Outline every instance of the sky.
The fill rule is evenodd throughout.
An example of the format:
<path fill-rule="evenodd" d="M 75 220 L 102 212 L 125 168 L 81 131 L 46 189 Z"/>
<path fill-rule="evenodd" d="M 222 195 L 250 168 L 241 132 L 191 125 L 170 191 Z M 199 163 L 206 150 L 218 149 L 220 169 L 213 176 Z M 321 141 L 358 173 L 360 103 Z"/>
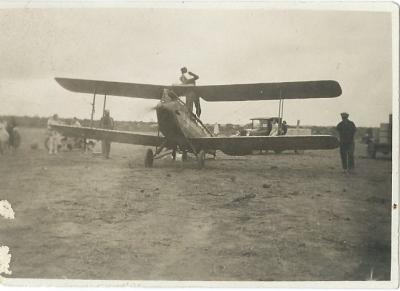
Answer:
<path fill-rule="evenodd" d="M 329 99 L 285 100 L 284 117 L 290 124 L 296 124 L 297 120 L 306 125 L 336 125 L 339 121 L 341 112 L 347 111 L 357 126 L 376 126 L 387 121 L 392 109 L 392 45 L 391 16 L 390 12 L 277 9 L 150 9 L 128 8 L 56 8 L 50 9 L 0 9 L 0 115 L 29 115 L 48 116 L 57 113 L 62 117 L 90 118 L 92 95 L 68 92 L 54 81 L 54 77 L 65 77 L 166 85 L 179 82 L 180 69 L 183 65 L 200 76 L 198 85 L 297 81 L 316 80 L 337 80 L 340 84 L 344 93 L 340 97 Z M 251 117 L 278 116 L 278 101 L 208 102 L 202 100 L 202 121 L 208 123 L 225 123 L 246 124 Z M 151 109 L 158 101 L 110 96 L 107 100 L 107 106 L 116 120 L 156 121 L 156 113 Z M 97 96 L 95 119 L 101 117 L 103 96 Z"/>

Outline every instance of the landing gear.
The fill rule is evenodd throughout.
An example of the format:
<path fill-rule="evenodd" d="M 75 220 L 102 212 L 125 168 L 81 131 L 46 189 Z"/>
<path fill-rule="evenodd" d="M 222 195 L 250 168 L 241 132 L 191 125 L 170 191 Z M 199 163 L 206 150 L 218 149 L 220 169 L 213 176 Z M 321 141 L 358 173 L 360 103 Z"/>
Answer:
<path fill-rule="evenodd" d="M 145 156 L 144 165 L 147 168 L 149 168 L 153 166 L 153 163 L 154 157 L 152 149 L 148 149 Z"/>
<path fill-rule="evenodd" d="M 151 168 L 155 159 L 160 159 L 166 156 L 172 156 L 175 161 L 177 154 L 177 148 L 171 150 L 173 151 L 168 151 L 162 154 L 161 153 L 164 148 L 164 146 L 162 147 L 158 147 L 156 151 L 154 153 L 152 149 L 147 149 L 144 160 L 144 166 L 147 168 Z M 197 165 L 199 169 L 203 168 L 205 164 L 206 153 L 204 150 L 200 150 L 196 155 L 197 159 Z M 188 151 L 186 150 L 181 150 L 182 154 L 182 161 L 187 161 L 188 159 Z"/>
<path fill-rule="evenodd" d="M 202 169 L 204 167 L 205 163 L 205 156 L 206 154 L 204 150 L 200 150 L 200 151 L 197 155 L 197 164 L 199 169 Z"/>

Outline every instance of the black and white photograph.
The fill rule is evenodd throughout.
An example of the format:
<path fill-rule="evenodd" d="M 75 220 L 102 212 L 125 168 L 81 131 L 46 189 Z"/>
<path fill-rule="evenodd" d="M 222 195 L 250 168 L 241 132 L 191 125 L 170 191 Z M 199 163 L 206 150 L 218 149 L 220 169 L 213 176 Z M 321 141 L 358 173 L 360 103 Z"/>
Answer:
<path fill-rule="evenodd" d="M 399 6 L 389 2 L 363 3 L 236 2 L 214 3 L 189 2 L 163 3 L 58 2 L 51 4 L 33 1 L 27 4 L 0 3 L 0 281 L 7 286 L 83 286 L 93 284 L 97 286 L 138 286 L 267 287 L 277 282 L 282 287 L 330 287 L 356 283 L 352 287 L 398 287 L 398 262 L 399 20 Z"/>

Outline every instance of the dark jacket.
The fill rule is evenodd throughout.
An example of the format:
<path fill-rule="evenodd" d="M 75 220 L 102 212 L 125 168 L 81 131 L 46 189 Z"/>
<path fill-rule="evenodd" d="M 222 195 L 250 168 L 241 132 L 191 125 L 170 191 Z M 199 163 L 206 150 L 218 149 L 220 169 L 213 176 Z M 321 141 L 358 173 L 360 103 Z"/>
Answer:
<path fill-rule="evenodd" d="M 351 121 L 347 119 L 345 119 L 338 124 L 336 128 L 339 133 L 340 141 L 341 144 L 349 144 L 354 143 L 354 136 L 356 131 L 356 127 L 354 123 Z"/>
<path fill-rule="evenodd" d="M 106 116 L 106 115 L 102 117 L 100 121 L 100 127 L 104 129 L 114 129 L 114 121 L 110 116 Z"/>

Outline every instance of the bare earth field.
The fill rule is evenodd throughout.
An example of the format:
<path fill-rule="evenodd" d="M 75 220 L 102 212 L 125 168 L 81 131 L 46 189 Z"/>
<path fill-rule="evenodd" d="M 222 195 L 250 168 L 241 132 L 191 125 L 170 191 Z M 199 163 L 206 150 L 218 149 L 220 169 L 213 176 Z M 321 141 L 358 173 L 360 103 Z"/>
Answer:
<path fill-rule="evenodd" d="M 0 219 L 0 244 L 9 246 L 12 257 L 10 268 L 14 278 L 120 279 L 129 280 L 250 280 L 254 281 L 295 280 L 367 280 L 390 280 L 391 160 L 382 158 L 375 160 L 361 158 L 365 153 L 364 146 L 358 145 L 356 153 L 356 174 L 347 177 L 341 171 L 338 149 L 329 151 L 309 151 L 300 156 L 292 153 L 258 155 L 243 157 L 230 157 L 219 153 L 216 161 L 207 159 L 205 169 L 197 171 L 195 161 L 156 160 L 152 169 L 143 168 L 143 160 L 146 147 L 112 144 L 112 158 L 108 160 L 78 151 L 63 152 L 56 156 L 49 156 L 43 148 L 45 130 L 33 129 L 21 129 L 23 143 L 17 153 L 0 156 L 0 200 L 6 199 L 11 203 L 16 215 L 14 220 Z M 39 142 L 40 150 L 30 150 L 30 143 Z"/>

